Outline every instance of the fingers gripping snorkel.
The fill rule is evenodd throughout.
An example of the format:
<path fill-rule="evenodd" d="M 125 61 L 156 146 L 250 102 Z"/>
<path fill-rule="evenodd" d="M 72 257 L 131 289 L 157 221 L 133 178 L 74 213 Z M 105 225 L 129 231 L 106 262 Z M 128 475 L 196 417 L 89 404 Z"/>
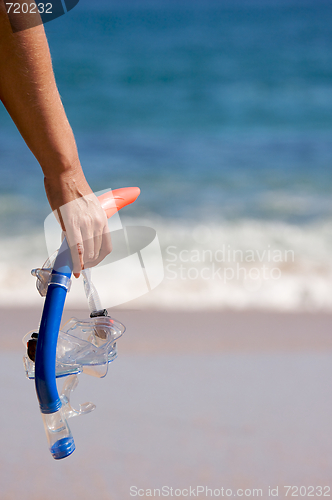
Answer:
<path fill-rule="evenodd" d="M 83 320 L 72 318 L 60 329 L 61 320 L 67 293 L 69 291 L 73 266 L 70 251 L 65 238 L 53 262 L 48 260 L 42 269 L 36 269 L 31 272 L 37 279 L 37 288 L 40 294 L 46 297 L 41 320 L 38 332 L 28 333 L 23 340 L 27 341 L 28 351 L 24 358 L 25 371 L 29 379 L 35 379 L 36 390 L 50 451 L 55 459 L 65 458 L 75 450 L 75 444 L 67 422 L 68 418 L 90 412 L 96 407 L 91 403 L 84 403 L 77 411 L 71 407 L 70 396 L 78 382 L 77 375 L 81 372 L 103 378 L 107 373 L 109 364 L 117 356 L 116 341 L 125 331 L 124 325 L 108 316 L 107 310 L 102 308 L 97 291 L 92 283 L 90 269 L 82 271 L 84 286 L 90 309 L 90 318 Z M 132 187 L 115 190 L 101 195 L 98 199 L 108 218 L 125 206 L 135 201 L 140 192 L 139 188 Z M 69 375 L 60 396 L 57 389 L 56 378 Z"/>

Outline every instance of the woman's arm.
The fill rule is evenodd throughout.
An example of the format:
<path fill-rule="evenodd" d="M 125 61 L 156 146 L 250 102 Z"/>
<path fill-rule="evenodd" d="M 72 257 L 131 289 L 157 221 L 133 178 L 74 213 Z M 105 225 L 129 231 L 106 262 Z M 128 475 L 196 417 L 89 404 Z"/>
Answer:
<path fill-rule="evenodd" d="M 0 0 L 0 98 L 28 146 L 40 164 L 44 174 L 45 189 L 52 210 L 57 210 L 63 230 L 65 230 L 71 247 L 76 277 L 82 268 L 94 266 L 112 250 L 106 217 L 98 201 L 92 192 L 86 180 L 81 166 L 73 133 L 65 113 L 57 88 L 53 72 L 49 49 L 43 25 L 13 33 L 2 1 Z"/>

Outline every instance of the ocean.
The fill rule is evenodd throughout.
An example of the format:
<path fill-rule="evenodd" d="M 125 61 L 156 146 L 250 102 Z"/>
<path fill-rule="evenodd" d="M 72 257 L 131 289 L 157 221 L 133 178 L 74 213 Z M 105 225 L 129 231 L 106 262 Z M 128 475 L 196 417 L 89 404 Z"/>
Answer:
<path fill-rule="evenodd" d="M 243 308 L 287 310 L 332 310 L 332 139 L 332 5 L 322 1 L 197 1 L 111 2 L 82 0 L 71 12 L 45 25 L 60 93 L 70 122 L 73 128 L 85 174 L 94 191 L 131 185 L 140 186 L 141 194 L 135 204 L 123 210 L 123 224 L 150 226 L 156 230 L 162 250 L 165 276 L 162 284 L 127 307 L 239 309 Z M 0 235 L 0 305 L 41 303 L 29 270 L 39 266 L 48 258 L 42 224 L 50 211 L 44 191 L 42 171 L 4 110 L 0 107 Z M 75 306 L 83 300 L 74 290 L 70 299 Z"/>

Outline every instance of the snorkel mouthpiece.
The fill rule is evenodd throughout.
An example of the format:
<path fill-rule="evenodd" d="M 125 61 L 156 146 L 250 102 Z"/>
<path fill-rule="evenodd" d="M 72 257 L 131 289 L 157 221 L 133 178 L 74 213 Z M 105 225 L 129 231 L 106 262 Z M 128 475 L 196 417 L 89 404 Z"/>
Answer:
<path fill-rule="evenodd" d="M 50 451 L 54 459 L 62 459 L 72 454 L 75 449 L 75 443 L 66 419 L 64 417 L 62 407 L 58 411 L 48 414 L 42 414 L 45 431 Z"/>
<path fill-rule="evenodd" d="M 70 251 L 66 239 L 64 239 L 51 270 L 51 266 L 41 269 L 33 270 L 32 274 L 37 277 L 37 287 L 41 295 L 46 296 L 38 336 L 35 332 L 33 338 L 38 337 L 34 361 L 26 355 L 24 362 L 28 378 L 35 378 L 35 386 L 50 451 L 54 459 L 62 459 L 72 454 L 75 449 L 74 440 L 67 422 L 67 418 L 92 411 L 95 407 L 92 403 L 81 404 L 79 412 L 70 406 L 69 398 L 70 392 L 77 386 L 77 374 L 83 371 L 88 374 L 101 377 L 106 375 L 109 363 L 116 357 L 116 339 L 121 336 L 125 329 L 123 325 L 107 315 L 107 311 L 101 307 L 98 295 L 90 279 L 90 270 L 83 271 L 84 285 L 90 306 L 91 319 L 79 321 L 74 318 L 67 323 L 67 330 L 61 332 L 59 350 L 60 362 L 57 358 L 58 338 L 62 316 L 73 267 Z M 123 188 L 103 194 L 99 199 L 101 205 L 108 218 L 124 206 L 135 201 L 140 192 L 139 188 Z M 57 376 L 73 375 L 65 384 L 61 397 L 59 397 L 56 382 Z"/>

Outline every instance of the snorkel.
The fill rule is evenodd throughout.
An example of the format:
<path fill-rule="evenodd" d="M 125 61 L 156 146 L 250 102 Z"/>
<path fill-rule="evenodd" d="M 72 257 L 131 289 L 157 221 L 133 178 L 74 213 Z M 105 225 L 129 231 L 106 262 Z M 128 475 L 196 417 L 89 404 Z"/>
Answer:
<path fill-rule="evenodd" d="M 66 239 L 64 239 L 52 266 L 50 262 L 45 268 L 32 270 L 32 274 L 37 277 L 37 288 L 42 296 L 46 295 L 39 330 L 33 333 L 28 341 L 28 353 L 24 359 L 27 376 L 35 379 L 35 386 L 50 451 L 54 459 L 62 459 L 72 454 L 75 449 L 74 440 L 67 422 L 68 418 L 92 411 L 95 407 L 91 402 L 80 406 L 80 410 L 74 410 L 70 404 L 70 395 L 78 383 L 77 374 L 83 372 L 100 377 L 106 376 L 109 363 L 116 357 L 116 340 L 125 332 L 125 327 L 119 322 L 109 317 L 106 309 L 102 309 L 97 292 L 92 283 L 89 269 L 82 271 L 85 291 L 90 305 L 90 318 L 86 320 L 78 320 L 72 317 L 60 331 L 60 326 L 67 293 L 70 286 L 73 265 L 69 248 Z M 140 192 L 139 188 L 132 187 L 114 190 L 101 195 L 98 199 L 108 218 L 125 206 L 135 201 Z M 56 378 L 71 375 L 63 388 L 61 397 L 58 393 Z"/>

